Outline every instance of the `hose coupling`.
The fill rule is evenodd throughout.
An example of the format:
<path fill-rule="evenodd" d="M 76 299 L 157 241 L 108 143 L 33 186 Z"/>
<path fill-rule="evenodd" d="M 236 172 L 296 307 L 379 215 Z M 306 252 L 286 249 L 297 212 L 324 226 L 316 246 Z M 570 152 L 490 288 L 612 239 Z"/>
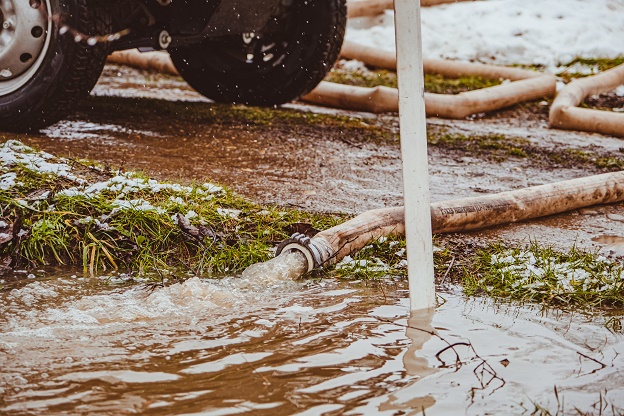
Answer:
<path fill-rule="evenodd" d="M 291 250 L 296 250 L 301 252 L 305 257 L 307 261 L 307 266 L 308 272 L 322 267 L 332 257 L 332 251 L 331 249 L 324 239 L 311 238 L 300 233 L 294 233 L 291 237 L 281 242 L 276 249 L 276 256 L 280 255 L 283 252 Z"/>

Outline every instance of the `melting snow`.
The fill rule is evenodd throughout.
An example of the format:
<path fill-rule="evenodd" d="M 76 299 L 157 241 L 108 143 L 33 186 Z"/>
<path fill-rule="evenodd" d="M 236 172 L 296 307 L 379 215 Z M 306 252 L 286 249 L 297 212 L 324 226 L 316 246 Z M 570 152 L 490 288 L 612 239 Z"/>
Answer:
<path fill-rule="evenodd" d="M 56 163 L 52 160 L 62 161 L 62 159 L 57 159 L 49 153 L 43 152 L 38 152 L 16 140 L 9 140 L 0 146 L 0 164 L 3 167 L 12 167 L 17 165 L 21 165 L 37 173 L 44 174 L 54 174 L 60 177 L 63 177 L 77 183 L 85 183 L 86 181 L 75 176 L 71 171 L 71 167 L 65 163 Z M 11 183 L 10 176 L 5 178 L 3 174 L 1 181 L 6 186 Z"/>
<path fill-rule="evenodd" d="M 151 205 L 149 202 L 143 199 L 125 200 L 118 200 L 113 201 L 113 206 L 117 209 L 125 210 L 144 211 L 155 211 L 160 214 L 164 214 L 167 212 L 165 209 Z"/>
<path fill-rule="evenodd" d="M 242 211 L 241 210 L 233 209 L 217 208 L 217 210 L 218 214 L 224 217 L 234 218 L 238 218 L 238 217 Z"/>
<path fill-rule="evenodd" d="M 0 190 L 8 190 L 15 186 L 16 185 L 16 181 L 15 181 L 17 176 L 15 172 L 10 172 L 0 176 Z"/>
<path fill-rule="evenodd" d="M 491 265 L 495 266 L 502 275 L 510 274 L 520 278 L 513 283 L 514 288 L 536 289 L 549 285 L 546 281 L 540 279 L 550 275 L 554 275 L 559 290 L 567 292 L 581 289 L 585 291 L 591 290 L 606 291 L 622 285 L 622 271 L 617 276 L 609 272 L 609 268 L 605 267 L 602 272 L 591 273 L 584 269 L 579 262 L 563 262 L 554 257 L 538 258 L 531 252 L 525 251 L 515 254 L 510 251 L 497 255 L 492 255 L 490 261 Z M 596 265 L 604 264 L 605 266 L 612 264 L 602 256 L 598 256 L 593 260 Z"/>
<path fill-rule="evenodd" d="M 490 1 L 463 2 L 422 8 L 422 32 L 424 56 L 430 58 L 445 58 L 503 64 L 543 65 L 555 72 L 557 66 L 569 62 L 577 56 L 590 57 L 615 57 L 624 53 L 622 40 L 624 36 L 624 2 L 620 0 L 488 0 Z M 347 40 L 387 50 L 395 50 L 393 11 L 387 11 L 380 17 L 354 19 L 347 29 Z"/>
<path fill-rule="evenodd" d="M 41 131 L 49 137 L 63 139 L 72 139 L 79 140 L 83 139 L 104 138 L 110 137 L 111 133 L 116 134 L 122 133 L 129 134 L 137 134 L 154 137 L 159 137 L 160 135 L 154 132 L 146 131 L 139 131 L 127 128 L 122 126 L 110 124 L 100 124 L 91 122 L 63 120 Z"/>
<path fill-rule="evenodd" d="M 105 191 L 109 192 L 118 193 L 118 198 L 130 194 L 142 191 L 146 191 L 152 193 L 157 193 L 165 190 L 189 194 L 194 191 L 192 187 L 174 184 L 161 183 L 152 179 L 137 178 L 133 172 L 128 172 L 118 175 L 106 181 L 95 183 L 87 186 L 75 187 L 64 190 L 58 193 L 58 195 L 75 196 L 79 195 L 90 196 L 95 196 Z M 203 184 L 201 188 L 196 188 L 195 192 L 200 195 L 214 194 L 218 194 L 222 192 L 224 188 L 209 184 Z"/>
<path fill-rule="evenodd" d="M 367 271 L 376 272 L 385 272 L 390 270 L 389 266 L 381 261 L 380 259 L 376 258 L 372 260 L 355 260 L 350 256 L 346 255 L 340 262 L 336 264 L 336 269 L 343 269 L 355 271 L 363 269 Z"/>

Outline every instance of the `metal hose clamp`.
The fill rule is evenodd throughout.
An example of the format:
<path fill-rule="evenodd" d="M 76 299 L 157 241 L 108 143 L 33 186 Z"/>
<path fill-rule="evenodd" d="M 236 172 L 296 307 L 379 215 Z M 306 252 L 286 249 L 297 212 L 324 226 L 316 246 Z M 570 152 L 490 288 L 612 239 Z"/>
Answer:
<path fill-rule="evenodd" d="M 296 250 L 301 252 L 305 257 L 307 261 L 307 272 L 321 268 L 324 263 L 331 257 L 331 249 L 325 244 L 323 244 L 300 233 L 294 233 L 291 237 L 281 242 L 276 249 L 276 256 L 280 255 L 282 252 L 290 250 Z"/>

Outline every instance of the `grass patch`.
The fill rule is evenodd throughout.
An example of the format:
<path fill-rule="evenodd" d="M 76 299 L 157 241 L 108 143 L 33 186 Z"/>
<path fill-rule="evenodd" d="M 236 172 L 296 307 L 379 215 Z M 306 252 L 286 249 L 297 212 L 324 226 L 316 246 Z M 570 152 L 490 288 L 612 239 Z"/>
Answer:
<path fill-rule="evenodd" d="M 593 154 L 577 149 L 565 149 L 563 155 L 563 159 L 571 159 L 577 161 L 581 164 L 591 164 L 599 168 L 610 171 L 616 171 L 624 169 L 624 158 L 620 156 L 602 156 Z"/>
<path fill-rule="evenodd" d="M 587 58 L 577 57 L 570 62 L 565 66 L 570 66 L 575 64 L 579 64 L 587 66 L 593 66 L 597 67 L 600 72 L 608 70 L 620 65 L 624 64 L 624 55 L 620 55 L 613 58 Z"/>
<path fill-rule="evenodd" d="M 571 61 L 563 65 L 565 69 L 556 75 L 567 80 L 568 80 L 590 76 L 613 68 L 620 65 L 624 64 L 624 55 L 620 55 L 613 58 L 590 58 L 576 57 Z M 582 72 L 578 71 L 582 68 Z"/>
<path fill-rule="evenodd" d="M 315 137 L 319 135 L 338 138 L 350 137 L 365 141 L 381 141 L 396 140 L 396 134 L 393 130 L 374 122 L 357 117 L 332 114 L 322 114 L 278 107 L 255 107 L 240 105 L 194 102 L 180 102 L 141 98 L 90 96 L 81 103 L 78 109 L 84 117 L 95 122 L 122 124 L 141 129 L 153 129 L 164 135 L 179 137 L 181 131 L 209 133 L 211 129 L 218 130 L 229 129 L 235 131 L 243 130 L 249 133 L 260 132 L 264 134 L 272 132 L 282 135 L 289 133 Z"/>
<path fill-rule="evenodd" d="M 442 244 L 439 239 L 434 239 L 434 266 L 437 284 L 460 283 L 468 296 L 481 295 L 538 303 L 551 307 L 590 308 L 624 308 L 624 265 L 607 259 L 595 253 L 586 252 L 573 248 L 566 252 L 558 251 L 550 247 L 532 243 L 527 246 L 506 246 L 498 242 L 481 247 L 467 247 L 463 244 Z M 407 277 L 405 242 L 402 238 L 383 238 L 372 243 L 356 254 L 342 260 L 331 273 L 334 277 L 349 279 L 379 279 L 389 277 Z M 622 324 L 620 320 L 612 317 L 605 324 L 616 332 L 621 332 Z"/>
<path fill-rule="evenodd" d="M 395 72 L 380 69 L 376 70 L 347 70 L 334 67 L 326 77 L 325 81 L 348 85 L 372 88 L 379 86 L 383 86 L 393 88 L 397 88 L 397 76 Z"/>
<path fill-rule="evenodd" d="M 583 252 L 573 247 L 567 252 L 561 252 L 549 247 L 545 247 L 533 242 L 528 247 L 507 247 L 501 244 L 493 244 L 478 251 L 474 257 L 472 267 L 463 271 L 462 279 L 465 292 L 469 295 L 481 293 L 493 296 L 558 306 L 576 306 L 601 308 L 612 307 L 624 307 L 624 281 L 623 266 L 594 253 Z"/>
<path fill-rule="evenodd" d="M 525 158 L 529 156 L 531 147 L 530 143 L 526 140 L 518 138 L 512 138 L 499 134 L 481 134 L 468 136 L 457 133 L 448 133 L 431 129 L 428 138 L 428 143 L 433 146 L 438 146 L 456 150 L 460 150 L 472 155 L 484 155 L 493 160 L 500 161 L 505 160 L 511 157 Z"/>
<path fill-rule="evenodd" d="M 91 274 L 112 269 L 134 272 L 152 278 L 160 277 L 163 271 L 185 269 L 196 275 L 208 274 L 212 276 L 239 272 L 251 264 L 270 259 L 276 244 L 296 231 L 312 234 L 346 220 L 346 216 L 310 213 L 256 205 L 219 186 L 205 183 L 187 186 L 154 181 L 139 173 L 117 172 L 69 161 L 38 152 L 16 141 L 9 141 L 0 146 L 0 266 L 5 272 L 15 268 L 57 265 L 81 266 Z M 438 283 L 461 282 L 467 294 L 481 294 L 541 303 L 555 306 L 624 307 L 624 280 L 621 265 L 594 254 L 573 249 L 566 253 L 534 244 L 528 247 L 509 247 L 493 245 L 478 249 L 442 244 L 436 238 L 434 262 Z M 404 238 L 380 238 L 339 263 L 328 275 L 348 279 L 375 279 L 407 276 L 406 250 Z M 611 327 L 621 329 L 621 321 L 614 319 Z M 498 150 L 499 145 L 487 145 Z"/>
<path fill-rule="evenodd" d="M 349 85 L 373 88 L 371 87 L 383 86 L 397 88 L 397 77 L 396 73 L 391 71 L 378 69 L 372 70 L 347 70 L 338 68 L 331 71 L 325 79 L 326 81 Z M 424 74 L 425 92 L 441 94 L 453 94 L 485 88 L 501 84 L 501 80 L 493 80 L 475 76 L 468 76 L 457 78 L 450 78 L 435 74 Z"/>
<path fill-rule="evenodd" d="M 351 256 L 347 256 L 340 262 L 336 266 L 334 270 L 330 272 L 333 277 L 345 279 L 357 279 L 368 280 L 381 279 L 390 276 L 397 276 L 402 277 L 407 276 L 407 264 L 405 239 L 401 238 L 391 238 L 381 237 Z"/>
<path fill-rule="evenodd" d="M 496 86 L 501 84 L 501 80 L 488 79 L 476 76 L 466 76 L 458 78 L 449 78 L 436 74 L 425 74 L 425 91 L 427 92 L 439 94 L 454 94 Z"/>
<path fill-rule="evenodd" d="M 99 168 L 97 181 L 85 179 L 78 168 L 72 168 L 67 160 L 40 153 L 16 141 L 9 141 L 0 147 L 0 232 L 11 238 L 0 244 L 0 263 L 6 268 L 38 267 L 48 265 L 80 265 L 90 273 L 112 269 L 130 270 L 143 275 L 170 268 L 192 269 L 196 274 L 235 273 L 256 262 L 269 259 L 274 245 L 292 234 L 294 223 L 321 230 L 330 227 L 345 218 L 336 215 L 318 214 L 258 206 L 221 187 L 210 184 L 193 184 L 189 186 L 157 182 L 137 173 L 112 172 Z M 81 166 L 93 175 L 95 167 Z"/>
<path fill-rule="evenodd" d="M 259 126 L 263 127 L 277 124 L 289 126 L 301 126 L 305 125 L 334 127 L 346 129 L 374 129 L 359 118 L 339 115 L 313 113 L 276 107 L 254 107 L 242 105 L 211 103 L 178 102 L 144 98 L 137 98 L 90 96 L 81 105 L 80 109 L 94 111 L 101 114 L 106 114 L 107 118 L 122 119 L 150 120 L 168 118 L 190 123 L 244 126 Z"/>
<path fill-rule="evenodd" d="M 332 277 L 344 279 L 358 279 L 367 280 L 382 279 L 388 277 L 407 277 L 407 266 L 406 243 L 404 237 L 382 237 L 368 245 L 358 252 L 344 258 L 333 270 L 329 271 Z M 449 265 L 456 254 L 439 242 L 439 238 L 434 235 L 434 267 L 436 276 L 440 277 L 446 274 Z"/>
<path fill-rule="evenodd" d="M 498 242 L 481 247 L 468 247 L 463 244 L 445 244 L 434 238 L 434 268 L 438 284 L 461 283 L 467 296 L 482 295 L 543 304 L 547 306 L 593 308 L 624 308 L 624 264 L 609 260 L 595 253 L 586 252 L 573 248 L 566 252 L 558 251 L 550 247 L 532 243 L 527 246 L 506 246 Z M 351 257 L 344 258 L 331 273 L 334 277 L 348 279 L 380 279 L 388 277 L 407 277 L 405 240 L 401 238 L 380 238 Z M 621 332 L 621 320 L 613 318 L 605 324 L 617 332 Z"/>

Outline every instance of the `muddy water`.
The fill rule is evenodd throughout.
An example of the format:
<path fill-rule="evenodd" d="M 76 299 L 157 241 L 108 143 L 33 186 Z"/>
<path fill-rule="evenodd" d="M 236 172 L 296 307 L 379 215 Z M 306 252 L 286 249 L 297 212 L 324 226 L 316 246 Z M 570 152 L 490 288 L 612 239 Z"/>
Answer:
<path fill-rule="evenodd" d="M 125 282 L 123 275 L 90 279 L 59 273 L 10 284 L 0 295 L 0 413 L 10 415 L 45 414 L 95 414 L 214 415 L 241 414 L 292 415 L 349 414 L 380 415 L 425 414 L 530 414 L 536 403 L 554 413 L 567 414 L 575 408 L 598 415 L 600 403 L 624 412 L 624 337 L 611 332 L 591 317 L 554 312 L 540 312 L 538 307 L 503 305 L 484 299 L 466 300 L 452 289 L 442 292 L 436 313 L 408 316 L 408 301 L 404 281 L 388 281 L 368 286 L 360 282 L 266 280 L 262 282 L 238 277 L 215 280 L 194 278 L 159 288 Z M 434 330 L 448 342 L 472 342 L 474 350 L 462 345 L 435 357 L 447 344 L 427 332 Z"/>
<path fill-rule="evenodd" d="M 423 414 L 514 414 L 531 413 L 535 403 L 559 414 L 571 413 L 575 407 L 594 414 L 610 414 L 611 404 L 624 413 L 624 339 L 603 327 L 604 318 L 558 312 L 542 313 L 537 307 L 501 305 L 485 299 L 467 300 L 451 289 L 442 292 L 441 303 L 433 316 L 408 317 L 405 282 L 386 282 L 368 287 L 363 283 L 313 281 L 302 283 L 242 279 L 204 280 L 192 279 L 162 288 L 130 283 L 118 275 L 88 280 L 70 273 L 47 276 L 38 272 L 36 278 L 6 285 L 0 296 L 0 414 L 279 414 Z M 307 209 L 354 212 L 401 203 L 399 146 L 356 142 L 277 129 L 251 134 L 242 127 L 212 129 L 208 126 L 178 124 L 175 119 L 134 120 L 86 111 L 39 134 L 29 136 L 24 141 L 61 156 L 85 157 L 129 169 L 141 169 L 159 178 L 175 180 L 218 180 L 259 202 L 297 205 Z M 433 150 L 431 155 L 432 197 L 437 200 L 501 191 L 587 174 L 579 169 L 544 169 L 514 161 L 495 164 L 466 155 L 450 155 Z M 536 239 L 543 243 L 586 243 L 620 255 L 624 243 L 624 206 L 620 204 L 477 233 L 490 240 Z M 198 105 L 210 105 L 179 80 L 167 80 L 113 67 L 108 69 L 95 94 L 183 100 Z M 555 146 L 587 138 L 571 133 L 546 134 L 543 127 L 499 120 L 433 122 L 466 132 L 507 131 Z M 458 344 L 459 366 L 451 350 L 435 358 L 447 344 L 423 331 L 404 328 L 434 329 L 450 343 L 472 341 L 475 351 Z M 615 140 L 592 137 L 592 142 L 617 150 Z M 477 354 L 487 362 L 497 377 L 492 377 Z"/>

